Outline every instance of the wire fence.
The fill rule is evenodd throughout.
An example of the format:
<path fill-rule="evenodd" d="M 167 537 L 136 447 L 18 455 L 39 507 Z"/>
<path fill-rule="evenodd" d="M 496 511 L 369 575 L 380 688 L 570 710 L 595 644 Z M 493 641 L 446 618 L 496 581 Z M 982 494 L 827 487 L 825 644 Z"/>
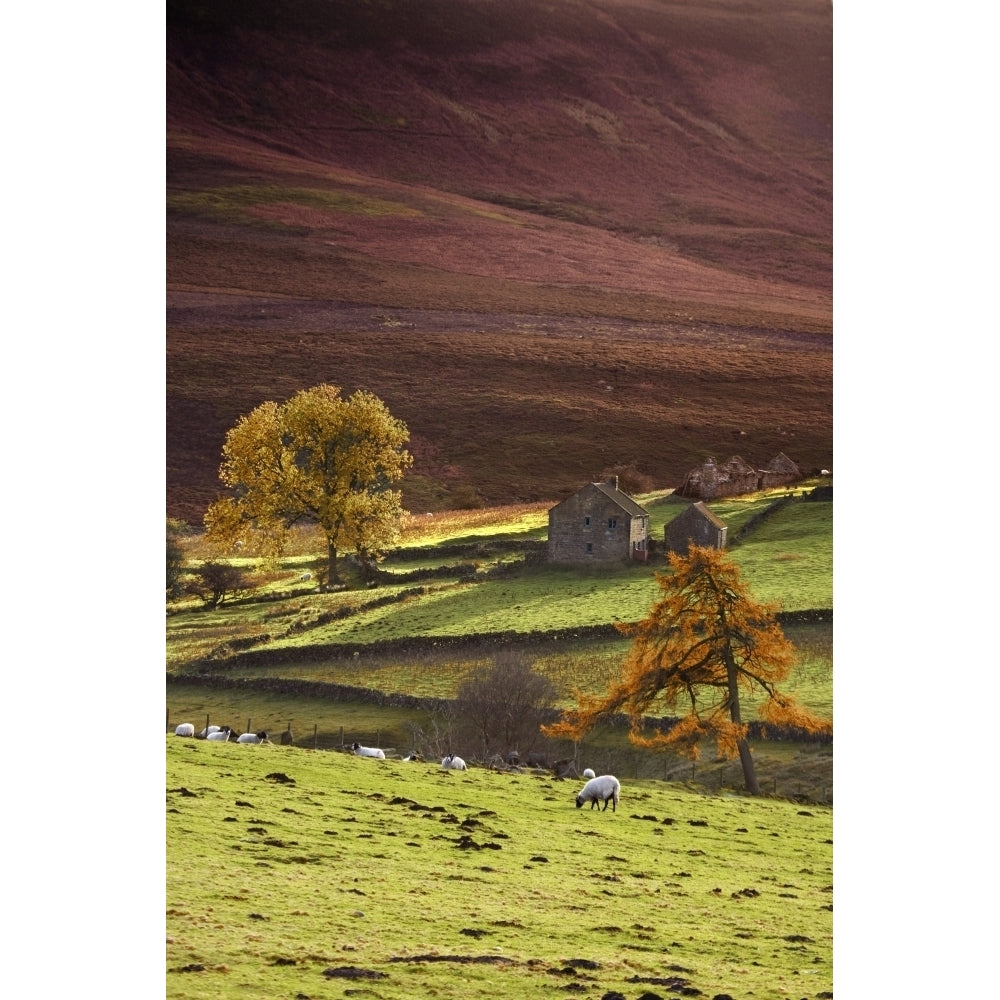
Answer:
<path fill-rule="evenodd" d="M 223 724 L 231 729 L 230 739 L 234 740 L 242 733 L 265 734 L 267 743 L 316 750 L 350 750 L 355 742 L 381 748 L 382 730 L 375 730 L 374 734 L 354 732 L 342 726 L 337 730 L 321 729 L 318 724 L 293 729 L 290 720 L 285 729 L 278 730 L 272 723 L 255 724 L 253 717 L 247 717 L 245 729 L 239 730 L 232 726 L 230 721 L 221 724 L 209 714 L 205 715 L 204 724 L 201 728 L 187 718 L 177 721 L 171 720 L 171 713 L 168 707 L 166 714 L 166 733 L 175 733 L 178 725 L 189 723 L 194 727 L 196 739 L 204 739 L 213 725 L 221 729 Z M 395 748 L 384 748 L 387 754 L 397 752 Z"/>
<path fill-rule="evenodd" d="M 743 772 L 738 760 L 689 760 L 670 753 L 646 751 L 634 748 L 610 749 L 606 747 L 592 748 L 579 742 L 560 755 L 557 751 L 551 754 L 528 753 L 512 765 L 510 755 L 493 754 L 481 760 L 475 753 L 461 753 L 469 766 L 546 776 L 554 780 L 580 780 L 584 769 L 590 767 L 598 773 L 614 774 L 623 780 L 659 780 L 687 785 L 705 792 L 742 794 L 745 786 Z M 265 733 L 268 744 L 316 751 L 351 752 L 354 743 L 383 750 L 388 759 L 400 759 L 414 752 L 422 761 L 437 762 L 448 752 L 436 740 L 420 741 L 420 746 L 382 746 L 384 736 L 392 743 L 400 743 L 397 732 L 378 730 L 361 732 L 342 726 L 335 728 L 296 724 L 294 733 L 291 720 L 284 729 L 254 728 L 254 717 L 247 717 L 244 733 Z M 762 795 L 832 806 L 832 753 L 828 773 L 821 767 L 818 774 L 788 766 L 773 771 L 765 766 L 758 767 L 758 778 Z M 202 728 L 195 728 L 195 739 L 204 738 L 213 722 L 207 713 Z M 177 725 L 167 708 L 166 733 L 174 733 Z M 234 741 L 239 734 L 234 730 L 229 739 Z"/>

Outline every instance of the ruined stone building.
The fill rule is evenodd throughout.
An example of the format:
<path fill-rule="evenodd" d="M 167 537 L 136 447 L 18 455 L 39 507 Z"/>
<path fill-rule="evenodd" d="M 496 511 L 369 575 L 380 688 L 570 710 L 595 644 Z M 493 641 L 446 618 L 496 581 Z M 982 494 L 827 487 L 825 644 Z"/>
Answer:
<path fill-rule="evenodd" d="M 758 489 L 764 489 L 783 485 L 795 482 L 802 478 L 802 474 L 797 465 L 783 453 L 779 453 L 760 473 Z"/>
<path fill-rule="evenodd" d="M 588 484 L 548 511 L 548 529 L 547 557 L 550 562 L 582 563 L 632 559 L 643 561 L 648 559 L 649 515 L 646 510 L 618 488 L 618 479 L 615 475 L 606 481 Z"/>
<path fill-rule="evenodd" d="M 755 469 L 739 456 L 733 456 L 721 465 L 717 465 L 714 458 L 708 457 L 702 466 L 691 471 L 680 489 L 675 492 L 677 496 L 702 499 L 712 499 L 740 495 L 795 482 L 802 478 L 801 472 L 796 464 L 783 453 L 779 454 L 762 469 Z"/>

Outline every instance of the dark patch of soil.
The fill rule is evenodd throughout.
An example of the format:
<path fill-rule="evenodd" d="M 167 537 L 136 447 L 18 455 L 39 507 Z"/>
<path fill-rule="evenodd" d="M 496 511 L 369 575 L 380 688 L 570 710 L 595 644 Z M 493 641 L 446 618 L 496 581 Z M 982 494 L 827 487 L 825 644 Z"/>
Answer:
<path fill-rule="evenodd" d="M 513 959 L 498 955 L 484 955 L 474 956 L 456 955 L 425 954 L 409 956 L 396 956 L 390 957 L 389 962 L 450 962 L 460 964 L 515 964 Z"/>
<path fill-rule="evenodd" d="M 340 978 L 356 980 L 360 979 L 371 980 L 376 980 L 388 978 L 387 974 L 376 970 L 347 966 L 349 967 L 329 967 L 323 970 L 322 975 L 328 978 Z"/>

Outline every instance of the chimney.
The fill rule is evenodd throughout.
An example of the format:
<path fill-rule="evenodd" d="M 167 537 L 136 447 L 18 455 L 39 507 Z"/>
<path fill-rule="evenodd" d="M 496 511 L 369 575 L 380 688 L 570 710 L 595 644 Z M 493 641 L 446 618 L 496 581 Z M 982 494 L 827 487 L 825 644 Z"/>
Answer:
<path fill-rule="evenodd" d="M 607 485 L 608 485 L 617 490 L 618 488 L 618 476 L 614 475 L 609 477 L 606 481 Z"/>

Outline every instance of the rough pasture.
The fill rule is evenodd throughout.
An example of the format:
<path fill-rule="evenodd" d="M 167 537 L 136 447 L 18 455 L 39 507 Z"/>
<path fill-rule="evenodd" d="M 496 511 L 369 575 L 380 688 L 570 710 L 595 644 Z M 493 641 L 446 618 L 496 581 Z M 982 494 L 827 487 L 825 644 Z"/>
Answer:
<path fill-rule="evenodd" d="M 576 782 L 472 768 L 459 783 L 437 764 L 390 760 L 378 768 L 349 754 L 264 745 L 253 755 L 233 745 L 176 739 L 167 735 L 167 997 L 339 996 L 361 987 L 389 1000 L 414 997 L 623 996 L 823 997 L 832 995 L 832 813 L 826 808 L 784 802 L 700 795 L 674 783 L 624 780 L 617 814 L 575 809 Z"/>

